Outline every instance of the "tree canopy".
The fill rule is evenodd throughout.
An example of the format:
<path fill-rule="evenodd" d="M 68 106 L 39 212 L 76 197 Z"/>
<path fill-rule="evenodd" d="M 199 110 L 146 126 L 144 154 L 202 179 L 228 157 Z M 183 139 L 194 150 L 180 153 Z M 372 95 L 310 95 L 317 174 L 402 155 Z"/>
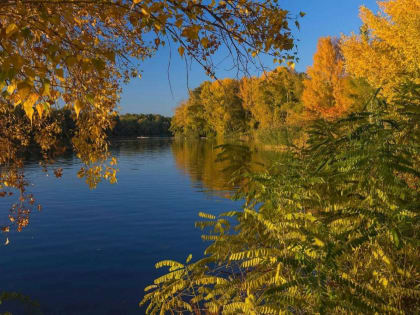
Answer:
<path fill-rule="evenodd" d="M 348 110 L 353 101 L 344 94 L 345 81 L 349 79 L 344 69 L 344 61 L 341 54 L 338 42 L 330 37 L 326 37 L 319 39 L 316 54 L 315 52 L 313 66 L 307 68 L 307 73 L 308 77 L 304 82 L 305 87 L 302 98 L 305 108 L 314 115 L 325 118 L 333 118 L 341 116 Z"/>
<path fill-rule="evenodd" d="M 394 0 L 392 1 L 382 1 L 378 2 L 380 10 L 376 15 L 366 7 L 361 7 L 360 16 L 363 23 L 360 36 L 355 34 L 343 38 L 342 50 L 346 63 L 346 70 L 356 77 L 365 78 L 374 88 L 382 88 L 382 93 L 391 98 L 395 91 L 395 87 L 408 80 L 419 83 L 420 63 L 420 2 L 416 0 Z"/>
<path fill-rule="evenodd" d="M 240 79 L 223 79 L 210 82 L 204 82 L 190 94 L 189 99 L 176 108 L 171 128 L 175 134 L 187 136 L 201 136 L 212 135 L 227 136 L 247 134 L 259 129 L 280 128 L 293 121 L 293 116 L 303 108 L 299 105 L 303 87 L 302 80 L 303 76 L 286 67 L 278 67 L 277 69 L 265 73 L 259 77 L 244 77 Z"/>

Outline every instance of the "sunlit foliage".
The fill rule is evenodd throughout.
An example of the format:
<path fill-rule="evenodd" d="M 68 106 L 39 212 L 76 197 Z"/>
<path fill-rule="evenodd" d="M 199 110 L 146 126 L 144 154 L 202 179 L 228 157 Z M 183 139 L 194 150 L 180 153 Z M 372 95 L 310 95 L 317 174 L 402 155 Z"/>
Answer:
<path fill-rule="evenodd" d="M 305 87 L 302 97 L 303 103 L 310 117 L 319 118 L 333 119 L 341 116 L 348 111 L 354 101 L 345 93 L 346 81 L 351 78 L 345 73 L 343 56 L 341 54 L 339 44 L 336 39 L 329 37 L 319 39 L 316 53 L 314 55 L 314 59 L 313 66 L 308 67 L 307 72 L 308 77 L 304 82 Z"/>
<path fill-rule="evenodd" d="M 365 7 L 361 7 L 360 14 L 363 24 L 361 35 L 355 35 L 344 37 L 341 47 L 346 63 L 346 70 L 354 76 L 365 78 L 374 87 L 383 89 L 382 93 L 388 97 L 393 97 L 396 86 L 408 80 L 419 83 L 420 63 L 420 1 L 416 0 L 388 0 L 379 2 L 380 12 L 375 14 Z"/>
<path fill-rule="evenodd" d="M 389 0 L 380 2 L 382 12 L 377 15 L 365 8 L 361 8 L 362 34 L 344 38 L 339 44 L 328 37 L 320 40 L 313 66 L 308 69 L 301 98 L 303 77 L 290 69 L 280 68 L 259 78 L 206 81 L 176 110 L 171 129 L 178 134 L 195 136 L 242 134 L 254 129 L 277 129 L 290 126 L 302 127 L 309 138 L 302 147 L 286 141 L 287 149 L 272 170 L 254 175 L 249 174 L 247 152 L 239 146 L 229 146 L 237 155 L 222 155 L 222 159 L 239 157 L 246 172 L 239 172 L 241 184 L 245 185 L 241 195 L 246 201 L 243 211 L 232 211 L 217 217 L 200 212 L 203 220 L 196 225 L 208 232 L 202 238 L 211 242 L 202 259 L 192 262 L 190 255 L 184 263 L 167 260 L 158 263 L 156 267 L 169 267 L 169 272 L 155 280 L 141 303 L 148 304 L 147 313 L 301 314 L 392 313 L 399 314 L 420 313 L 419 268 L 419 196 L 420 90 L 419 83 L 420 4 L 418 0 Z M 246 71 L 253 57 L 265 52 L 277 59 L 292 59 L 293 42 L 289 25 L 291 18 L 275 1 L 228 0 L 224 1 L 184 0 L 13 1 L 0 1 L 0 196 L 5 197 L 18 191 L 18 202 L 11 208 L 3 232 L 9 231 L 10 223 L 16 223 L 18 230 L 27 225 L 34 198 L 26 191 L 27 183 L 22 168 L 26 152 L 39 152 L 44 167 L 64 150 L 62 143 L 64 113 L 71 113 L 75 126 L 69 137 L 71 147 L 85 165 L 78 173 L 94 188 L 102 178 L 116 182 L 116 159 L 109 159 L 107 133 L 113 124 L 122 83 L 138 75 L 140 61 L 151 56 L 161 47 L 170 43 L 187 62 L 195 59 L 211 77 L 216 74 L 212 56 L 223 46 L 227 46 L 235 65 Z M 362 103 L 371 86 L 384 89 L 368 103 Z M 300 124 L 303 104 L 311 116 L 309 125 Z M 55 170 L 55 175 L 60 178 L 62 170 Z"/>
<path fill-rule="evenodd" d="M 300 100 L 303 88 L 302 79 L 303 75 L 285 67 L 279 67 L 274 70 L 266 73 L 259 77 L 245 77 L 240 80 L 228 79 L 202 83 L 199 87 L 191 92 L 188 100 L 182 103 L 176 108 L 171 128 L 176 135 L 192 136 L 190 135 L 200 136 L 217 135 L 222 136 L 252 133 L 256 130 L 284 128 L 287 124 L 294 125 L 298 124 L 298 117 L 302 111 Z"/>
<path fill-rule="evenodd" d="M 261 76 L 260 78 L 246 78 L 242 79 L 241 84 L 240 96 L 243 101 L 244 108 L 250 112 L 252 121 L 254 121 L 253 126 L 262 129 L 282 127 L 290 117 L 288 117 L 292 112 L 301 111 L 300 100 L 303 88 L 302 81 L 302 75 L 298 74 L 294 71 L 285 67 L 278 67 L 278 68 Z"/>
<path fill-rule="evenodd" d="M 215 131 L 219 135 L 239 133 L 246 130 L 247 123 L 241 100 L 238 96 L 239 86 L 239 81 L 232 79 L 225 79 L 212 82 L 213 83 L 208 82 L 203 84 L 200 96 L 200 100 L 205 110 L 205 118 L 208 123 Z"/>
<path fill-rule="evenodd" d="M 232 79 L 224 79 L 211 82 L 207 81 L 203 82 L 199 87 L 190 92 L 189 99 L 176 108 L 174 117 L 172 123 L 171 129 L 176 135 L 190 136 L 229 135 L 242 133 L 246 132 L 248 126 L 246 112 L 242 105 L 242 101 L 239 97 L 239 81 Z"/>
<path fill-rule="evenodd" d="M 184 101 L 175 109 L 175 113 L 171 121 L 171 125 L 170 130 L 176 135 L 180 135 L 195 138 L 193 137 L 215 135 L 214 127 L 210 125 L 206 119 L 207 114 L 201 99 L 201 93 L 203 86 L 208 83 L 203 83 L 197 88 L 191 91 L 190 91 L 188 100 Z"/>

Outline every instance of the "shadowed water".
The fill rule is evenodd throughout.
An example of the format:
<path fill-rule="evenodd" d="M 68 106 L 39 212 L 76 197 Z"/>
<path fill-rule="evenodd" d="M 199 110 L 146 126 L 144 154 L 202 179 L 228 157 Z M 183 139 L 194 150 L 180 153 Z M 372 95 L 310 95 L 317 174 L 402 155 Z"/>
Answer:
<path fill-rule="evenodd" d="M 25 172 L 33 185 L 29 189 L 43 207 L 41 212 L 34 212 L 31 216 L 29 225 L 20 232 L 11 231 L 8 236 L 11 244 L 0 246 L 0 290 L 5 291 L 16 291 L 26 295 L 39 302 L 44 314 L 141 314 L 145 311 L 137 307 L 143 295 L 143 289 L 160 273 L 153 268 L 157 261 L 168 258 L 184 261 L 191 252 L 195 258 L 200 257 L 206 245 L 200 238 L 201 232 L 193 227 L 199 211 L 217 213 L 240 208 L 241 204 L 223 197 L 234 189 L 229 182 L 231 175 L 225 170 L 227 162 L 215 162 L 218 150 L 213 142 L 205 141 L 190 143 L 179 142 L 169 139 L 140 139 L 116 142 L 113 146 L 113 153 L 118 159 L 118 184 L 101 183 L 95 190 L 91 190 L 76 174 L 81 165 L 74 156 L 59 159 L 56 166 L 63 167 L 63 175 L 60 179 L 44 174 L 36 163 L 28 163 Z M 7 211 L 11 200 L 0 198 L 1 219 L 7 218 Z M 32 314 L 34 310 L 24 311 L 19 305 L 15 314 Z M 0 312 L 15 307 L 7 303 L 0 307 Z"/>

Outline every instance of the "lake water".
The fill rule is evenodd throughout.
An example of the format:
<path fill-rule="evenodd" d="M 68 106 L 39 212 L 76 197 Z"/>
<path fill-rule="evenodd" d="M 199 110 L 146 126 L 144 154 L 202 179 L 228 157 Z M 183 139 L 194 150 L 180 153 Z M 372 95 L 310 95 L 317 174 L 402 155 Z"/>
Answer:
<path fill-rule="evenodd" d="M 203 211 L 215 214 L 240 208 L 242 203 L 225 198 L 233 190 L 229 172 L 222 172 L 228 162 L 214 162 L 219 151 L 211 141 L 180 142 L 169 139 L 140 139 L 116 142 L 111 149 L 118 160 L 118 184 L 102 183 L 92 191 L 76 174 L 82 165 L 74 156 L 59 159 L 55 167 L 63 167 L 63 177 L 58 179 L 51 175 L 47 177 L 35 162 L 27 164 L 25 172 L 33 186 L 28 187 L 42 207 L 42 212 L 33 211 L 29 225 L 20 232 L 12 231 L 7 235 L 11 242 L 6 246 L 0 245 L 0 291 L 15 291 L 28 296 L 40 303 L 43 314 L 144 314 L 137 304 L 142 299 L 144 287 L 160 274 L 153 266 L 157 261 L 169 258 L 183 261 L 191 253 L 196 258 L 200 257 L 206 245 L 200 238 L 201 231 L 194 227 L 198 212 Z M 11 202 L 10 198 L 0 198 L 1 220 L 7 219 L 7 212 Z M 0 307 L 0 312 L 17 307 L 15 314 L 32 314 L 34 310 L 24 311 L 21 307 L 6 303 Z"/>

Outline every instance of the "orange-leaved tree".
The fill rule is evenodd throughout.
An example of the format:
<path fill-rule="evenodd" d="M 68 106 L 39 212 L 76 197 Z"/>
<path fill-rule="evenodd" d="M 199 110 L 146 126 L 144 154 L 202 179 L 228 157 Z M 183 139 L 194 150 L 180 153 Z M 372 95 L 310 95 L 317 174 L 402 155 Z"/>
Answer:
<path fill-rule="evenodd" d="M 329 37 L 319 38 L 316 52 L 314 56 L 313 66 L 308 67 L 307 72 L 308 77 L 304 82 L 304 88 L 302 100 L 310 118 L 319 118 L 333 119 L 342 115 L 349 109 L 352 104 L 352 100 L 345 92 L 346 81 L 348 77 L 345 71 L 343 58 L 341 54 L 339 44 L 336 39 Z"/>

